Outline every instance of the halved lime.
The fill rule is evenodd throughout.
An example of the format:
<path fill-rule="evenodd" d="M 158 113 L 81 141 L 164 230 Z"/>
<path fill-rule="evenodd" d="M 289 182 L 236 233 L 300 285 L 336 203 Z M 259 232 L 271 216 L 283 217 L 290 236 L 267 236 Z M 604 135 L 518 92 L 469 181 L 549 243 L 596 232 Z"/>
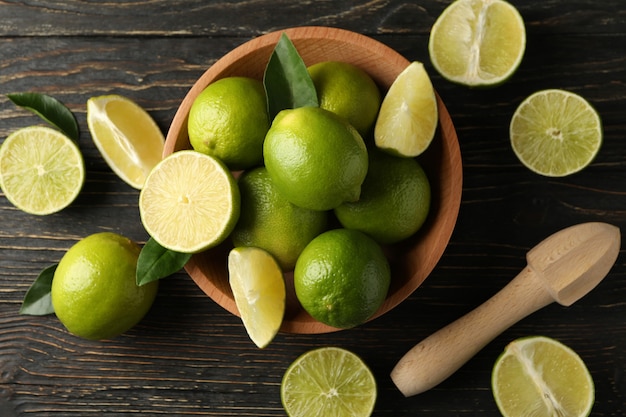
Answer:
<path fill-rule="evenodd" d="M 260 348 L 266 347 L 274 338 L 281 326 L 285 310 L 286 294 L 285 284 L 282 271 L 276 260 L 265 250 L 254 247 L 238 247 L 231 250 L 228 257 L 229 280 L 235 301 L 245 328 L 252 341 Z"/>
<path fill-rule="evenodd" d="M 406 157 L 415 157 L 425 151 L 433 140 L 438 123 L 438 113 L 436 95 L 430 79 L 422 63 L 413 61 L 407 68 L 400 73 L 391 86 L 383 99 L 375 126 L 374 134 L 376 146 L 390 153 Z"/>
<path fill-rule="evenodd" d="M 145 229 L 161 246 L 174 251 L 186 253 L 196 253 L 217 245 L 227 237 L 234 227 L 238 219 L 240 210 L 240 196 L 238 187 L 231 173 L 222 162 L 215 158 L 192 150 L 186 150 L 173 153 L 163 159 L 152 171 L 148 177 L 140 194 L 139 201 L 140 216 Z"/>
<path fill-rule="evenodd" d="M 366 417 L 372 415 L 377 395 L 377 387 L 375 379 L 372 373 L 365 363 L 355 354 L 345 349 L 334 347 L 323 347 L 305 353 L 294 361 L 288 368 L 283 377 L 281 387 L 281 400 L 286 413 L 291 417 L 327 416 L 342 417 Z"/>
<path fill-rule="evenodd" d="M 8 200 L 18 208 L 28 213 L 39 215 L 45 215 L 57 212 L 71 204 L 79 194 L 85 179 L 85 169 L 82 155 L 76 143 L 62 133 L 49 127 L 33 126 L 17 130 L 7 137 L 0 148 L 0 185 Z"/>
<path fill-rule="evenodd" d="M 469 86 L 487 86 L 497 84 L 506 80 L 515 72 L 522 60 L 526 44 L 526 33 L 523 19 L 516 8 L 504 0 L 456 0 L 445 9 L 432 27 L 429 42 L 429 52 L 432 64 L 443 77 L 451 81 Z"/>
<path fill-rule="evenodd" d="M 164 136 L 160 129 L 149 114 L 136 103 L 125 97 L 117 95 L 108 95 L 89 98 L 87 104 L 87 121 L 94 143 L 109 166 L 121 179 L 134 188 L 141 189 L 147 176 L 155 165 L 161 160 L 164 146 Z"/>
<path fill-rule="evenodd" d="M 510 126 L 510 138 L 514 153 L 525 166 L 538 174 L 554 177 L 561 177 L 580 171 L 591 163 L 598 153 L 602 143 L 603 135 L 600 117 L 593 107 L 583 97 L 567 91 L 553 89 L 536 92 L 521 103 L 513 115 Z"/>
<path fill-rule="evenodd" d="M 558 341 L 544 336 L 534 336 L 515 340 L 510 343 L 494 365 L 492 376 L 492 388 L 494 397 L 499 409 L 505 417 L 530 416 L 558 416 L 581 417 L 588 416 L 593 406 L 595 397 L 593 380 L 583 360 L 570 348 Z"/>

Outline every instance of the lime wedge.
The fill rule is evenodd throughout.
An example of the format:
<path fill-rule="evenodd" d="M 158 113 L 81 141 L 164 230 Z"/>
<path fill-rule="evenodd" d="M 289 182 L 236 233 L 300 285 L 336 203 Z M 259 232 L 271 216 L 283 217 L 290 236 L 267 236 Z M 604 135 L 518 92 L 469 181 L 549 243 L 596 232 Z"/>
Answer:
<path fill-rule="evenodd" d="M 427 149 L 434 137 L 438 122 L 438 115 L 436 95 L 430 79 L 422 63 L 418 62 L 413 62 L 399 74 L 389 89 L 382 102 L 376 123 L 374 133 L 376 146 L 388 152 L 399 156 L 410 157 L 418 156 Z"/>
<path fill-rule="evenodd" d="M 235 301 L 245 328 L 252 341 L 260 348 L 266 347 L 274 338 L 281 326 L 285 310 L 286 294 L 285 284 L 282 271 L 276 260 L 265 250 L 254 247 L 238 247 L 231 250 L 228 257 L 229 280 Z"/>
<path fill-rule="evenodd" d="M 533 94 L 520 104 L 512 118 L 510 126 L 510 138 L 514 153 L 526 167 L 539 174 L 552 177 L 561 177 L 580 171 L 591 163 L 599 151 L 603 138 L 602 125 L 599 115 L 585 99 L 573 93 L 561 90 L 544 90 Z"/>
<path fill-rule="evenodd" d="M 85 179 L 85 170 L 83 158 L 77 145 L 69 138 L 58 131 L 48 127 L 33 126 L 17 130 L 7 137 L 0 148 L 0 185 L 8 200 L 18 208 L 28 213 L 39 215 L 45 215 L 57 212 L 71 204 L 79 194 Z"/>
<path fill-rule="evenodd" d="M 89 98 L 87 104 L 87 121 L 94 143 L 109 166 L 124 182 L 137 189 L 141 189 L 152 168 L 161 160 L 164 147 L 164 137 L 160 129 L 148 113 L 133 101 L 118 95 L 108 95 Z"/>
<path fill-rule="evenodd" d="M 283 377 L 281 387 L 281 400 L 286 413 L 291 417 L 325 416 L 344 417 L 366 417 L 372 415 L 377 395 L 377 388 L 375 379 L 372 373 L 365 363 L 355 354 L 344 349 L 333 347 L 325 347 L 307 352 L 294 361 L 288 368 Z"/>
<path fill-rule="evenodd" d="M 523 19 L 516 8 L 503 0 L 456 0 L 445 9 L 432 27 L 429 42 L 429 52 L 432 64 L 443 77 L 453 82 L 469 86 L 488 86 L 498 84 L 505 81 L 515 72 L 522 60 L 526 44 L 526 33 Z"/>
<path fill-rule="evenodd" d="M 516 340 L 510 343 L 494 365 L 492 376 L 492 388 L 494 397 L 501 412 L 505 417 L 522 416 L 557 416 L 580 417 L 588 416 L 593 406 L 595 397 L 593 380 L 583 361 L 572 349 L 553 339 L 541 336 L 534 336 Z"/>
<path fill-rule="evenodd" d="M 217 245 L 227 237 L 234 227 L 239 217 L 240 203 L 239 189 L 231 173 L 222 162 L 215 158 L 192 150 L 187 150 L 174 153 L 163 159 L 150 173 L 139 196 L 140 217 L 146 231 L 163 247 L 177 252 L 188 253 L 196 253 Z"/>

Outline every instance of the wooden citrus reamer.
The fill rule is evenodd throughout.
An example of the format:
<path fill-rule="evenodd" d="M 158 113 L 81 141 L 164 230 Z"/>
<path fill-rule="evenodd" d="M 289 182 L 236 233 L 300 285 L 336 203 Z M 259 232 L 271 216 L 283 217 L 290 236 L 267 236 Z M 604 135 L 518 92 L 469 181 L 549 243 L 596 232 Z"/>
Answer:
<path fill-rule="evenodd" d="M 591 222 L 568 227 L 548 237 L 527 253 L 527 265 L 509 284 L 479 307 L 425 339 L 404 355 L 391 372 L 391 379 L 405 396 L 411 396 L 425 391 L 444 381 L 498 335 L 523 318 L 555 301 L 564 306 L 569 306 L 591 291 L 608 273 L 615 262 L 619 253 L 621 240 L 619 228 L 605 223 Z"/>

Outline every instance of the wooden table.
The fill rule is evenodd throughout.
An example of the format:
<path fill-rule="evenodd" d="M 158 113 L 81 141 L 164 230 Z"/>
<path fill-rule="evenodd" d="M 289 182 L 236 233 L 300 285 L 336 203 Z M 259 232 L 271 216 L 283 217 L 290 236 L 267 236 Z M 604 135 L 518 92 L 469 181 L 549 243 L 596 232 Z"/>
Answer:
<path fill-rule="evenodd" d="M 539 334 L 557 338 L 577 351 L 586 362 L 597 386 L 593 416 L 626 416 L 626 267 L 621 256 L 607 278 L 590 294 L 568 309 L 554 304 L 525 319 L 501 335 L 444 383 L 421 395 L 405 399 L 388 378 L 396 361 L 418 341 L 482 303 L 512 279 L 525 264 L 525 251 L 559 228 L 586 221 L 605 221 L 624 228 L 626 221 L 626 12 L 624 0 L 513 0 L 526 21 L 528 40 L 525 58 L 514 78 L 496 89 L 473 90 L 444 81 L 431 67 L 427 52 L 429 29 L 449 1 L 323 1 L 302 3 L 284 0 L 239 1 L 63 2 L 37 0 L 0 2 L 0 138 L 19 128 L 39 123 L 37 117 L 12 105 L 6 93 L 33 91 L 53 95 L 76 113 L 81 132 L 80 145 L 86 159 L 87 179 L 81 195 L 71 207 L 57 214 L 39 218 L 16 210 L 3 196 L 0 202 L 0 416 L 183 415 L 228 416 L 284 416 L 279 393 L 281 378 L 288 365 L 303 352 L 321 346 L 341 346 L 357 353 L 371 366 L 380 387 L 375 416 L 499 416 L 490 388 L 491 367 L 507 343 L 518 337 Z M 94 232 L 114 231 L 144 243 L 147 237 L 138 217 L 138 193 L 112 173 L 92 143 L 86 124 L 86 101 L 91 96 L 115 93 L 130 97 L 148 110 L 165 133 L 188 88 L 214 61 L 239 44 L 266 32 L 298 25 L 323 25 L 345 28 L 374 37 L 412 60 L 424 61 L 457 127 L 464 165 L 464 186 L 459 218 L 449 246 L 434 272 L 409 299 L 384 317 L 352 330 L 323 335 L 280 334 L 268 348 L 260 350 L 249 340 L 239 319 L 226 312 L 203 294 L 183 271 L 163 280 L 152 311 L 135 329 L 113 340 L 90 342 L 69 335 L 54 316 L 36 317 L 17 314 L 26 291 L 41 269 L 57 262 L 73 243 Z M 605 142 L 595 162 L 581 173 L 557 180 L 535 175 L 521 165 L 512 152 L 508 137 L 508 124 L 517 105 L 530 94 L 544 88 L 563 88 L 582 95 L 596 107 L 604 122 Z"/>

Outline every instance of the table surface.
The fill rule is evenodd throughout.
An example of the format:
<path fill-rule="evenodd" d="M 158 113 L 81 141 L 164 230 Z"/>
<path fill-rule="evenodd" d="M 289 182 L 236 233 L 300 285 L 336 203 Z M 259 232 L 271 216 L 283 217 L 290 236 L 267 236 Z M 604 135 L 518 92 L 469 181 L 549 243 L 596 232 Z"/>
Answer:
<path fill-rule="evenodd" d="M 626 11 L 623 0 L 514 0 L 527 25 L 527 50 L 521 67 L 509 82 L 494 89 L 470 89 L 445 81 L 433 69 L 426 50 L 431 25 L 450 1 L 322 1 L 301 3 L 289 0 L 102 2 L 32 0 L 0 2 L 0 138 L 19 128 L 39 123 L 39 119 L 8 101 L 6 93 L 31 91 L 49 94 L 61 100 L 75 113 L 81 130 L 80 146 L 86 160 L 87 175 L 84 189 L 73 205 L 59 213 L 39 218 L 18 211 L 2 196 L 0 206 L 0 415 L 4 417 L 35 415 L 75 416 L 129 415 L 284 416 L 279 391 L 282 375 L 294 358 L 311 349 L 324 346 L 342 346 L 360 355 L 376 375 L 379 393 L 374 416 L 499 416 L 490 388 L 491 367 L 508 342 L 520 337 L 539 334 L 555 338 L 575 349 L 588 365 L 597 389 L 593 416 L 626 416 L 626 268 L 622 255 L 605 280 L 591 293 L 569 308 L 554 303 L 507 329 L 446 381 L 426 393 L 404 399 L 388 375 L 401 356 L 420 340 L 484 302 L 506 284 L 525 266 L 525 253 L 539 241 L 563 227 L 587 221 L 602 221 L 626 227 L 626 116 Z M 463 159 L 463 193 L 458 221 L 446 252 L 429 278 L 406 301 L 385 316 L 354 329 L 323 335 L 279 334 L 270 346 L 261 351 L 249 339 L 240 321 L 206 297 L 183 271 L 163 280 L 153 308 L 138 326 L 116 339 L 94 342 L 69 335 L 54 315 L 39 317 L 17 314 L 26 291 L 42 269 L 59 261 L 64 252 L 79 239 L 96 232 L 113 231 L 145 244 L 147 237 L 138 217 L 138 191 L 123 183 L 108 167 L 91 141 L 86 122 L 86 100 L 92 96 L 115 93 L 129 97 L 149 111 L 165 134 L 186 91 L 211 64 L 234 47 L 267 32 L 301 24 L 341 27 L 378 39 L 410 59 L 424 62 L 456 125 Z M 595 161 L 583 172 L 564 178 L 540 177 L 522 166 L 513 154 L 508 137 L 508 124 L 517 105 L 532 92 L 556 87 L 580 94 L 593 104 L 603 119 L 604 143 Z"/>

